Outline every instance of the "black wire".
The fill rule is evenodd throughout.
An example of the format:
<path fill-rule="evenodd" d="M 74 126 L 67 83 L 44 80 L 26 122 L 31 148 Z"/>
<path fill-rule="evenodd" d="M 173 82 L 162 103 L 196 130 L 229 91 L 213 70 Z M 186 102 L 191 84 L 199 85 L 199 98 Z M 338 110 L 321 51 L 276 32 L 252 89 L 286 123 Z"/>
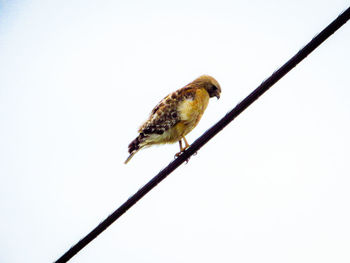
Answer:
<path fill-rule="evenodd" d="M 350 7 L 337 17 L 337 18 L 315 37 L 303 48 L 280 68 L 275 72 L 241 102 L 218 122 L 197 139 L 186 151 L 162 170 L 152 179 L 132 196 L 94 229 L 58 259 L 56 263 L 66 262 L 70 259 L 94 239 L 114 222 L 138 201 L 184 162 L 190 158 L 195 153 L 206 143 L 218 133 L 257 99 L 286 74 L 314 50 L 331 35 L 350 19 Z"/>

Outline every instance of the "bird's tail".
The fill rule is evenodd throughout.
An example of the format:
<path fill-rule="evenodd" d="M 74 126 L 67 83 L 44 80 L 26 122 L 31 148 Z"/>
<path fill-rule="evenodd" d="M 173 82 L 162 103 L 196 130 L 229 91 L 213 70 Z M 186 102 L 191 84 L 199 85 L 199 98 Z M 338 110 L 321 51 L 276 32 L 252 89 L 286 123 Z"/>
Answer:
<path fill-rule="evenodd" d="M 128 151 L 130 155 L 128 157 L 124 163 L 127 164 L 130 160 L 138 151 L 144 147 L 144 145 L 142 145 L 143 140 L 145 135 L 141 134 L 131 142 L 128 147 Z"/>

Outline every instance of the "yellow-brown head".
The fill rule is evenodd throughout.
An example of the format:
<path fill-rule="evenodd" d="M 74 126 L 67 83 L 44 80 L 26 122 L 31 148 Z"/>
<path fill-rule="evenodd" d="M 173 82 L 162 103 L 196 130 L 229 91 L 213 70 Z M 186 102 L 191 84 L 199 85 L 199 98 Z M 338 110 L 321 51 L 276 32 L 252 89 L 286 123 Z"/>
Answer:
<path fill-rule="evenodd" d="M 217 97 L 218 100 L 220 97 L 221 92 L 221 88 L 219 84 L 216 80 L 216 79 L 208 75 L 202 75 L 193 81 L 192 83 L 202 87 L 207 91 L 210 97 Z"/>

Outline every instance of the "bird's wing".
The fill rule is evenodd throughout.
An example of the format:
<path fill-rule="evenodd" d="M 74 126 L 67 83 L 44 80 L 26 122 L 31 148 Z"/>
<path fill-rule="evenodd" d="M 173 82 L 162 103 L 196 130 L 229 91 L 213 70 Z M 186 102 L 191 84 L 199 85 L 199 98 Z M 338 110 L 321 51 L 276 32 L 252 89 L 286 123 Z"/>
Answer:
<path fill-rule="evenodd" d="M 178 111 L 178 105 L 183 101 L 187 99 L 192 100 L 195 95 L 195 91 L 187 87 L 178 90 L 170 94 L 160 101 L 152 111 L 150 116 L 148 120 L 140 127 L 139 132 L 145 135 L 154 134 L 162 134 L 169 129 L 174 126 L 180 121 L 181 121 L 181 117 Z"/>

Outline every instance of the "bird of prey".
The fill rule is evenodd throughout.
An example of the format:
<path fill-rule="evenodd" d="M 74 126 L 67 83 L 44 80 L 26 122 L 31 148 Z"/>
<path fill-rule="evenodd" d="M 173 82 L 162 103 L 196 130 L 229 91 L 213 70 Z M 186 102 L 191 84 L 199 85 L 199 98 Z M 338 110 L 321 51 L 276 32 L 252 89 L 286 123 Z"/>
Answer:
<path fill-rule="evenodd" d="M 185 137 L 199 122 L 209 102 L 209 98 L 214 97 L 220 98 L 221 88 L 218 82 L 212 77 L 208 75 L 202 75 L 184 87 L 172 92 L 159 102 L 152 111 L 148 119 L 138 130 L 139 134 L 128 146 L 129 157 L 126 159 L 125 164 L 129 162 L 132 157 L 141 149 L 152 145 L 179 142 L 180 150 L 175 156 L 179 156 L 183 152 L 190 146 Z M 181 145 L 184 140 L 185 146 Z"/>

